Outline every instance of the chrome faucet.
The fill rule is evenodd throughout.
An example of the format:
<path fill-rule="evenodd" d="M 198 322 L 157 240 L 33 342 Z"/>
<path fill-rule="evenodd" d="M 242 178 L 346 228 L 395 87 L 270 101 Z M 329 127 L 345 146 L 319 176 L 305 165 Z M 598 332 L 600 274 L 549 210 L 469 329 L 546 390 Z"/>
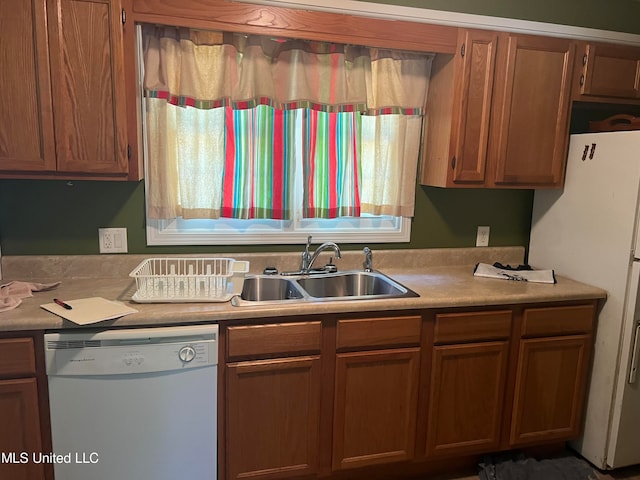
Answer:
<path fill-rule="evenodd" d="M 370 248 L 368 247 L 364 247 L 363 252 L 365 256 L 365 260 L 363 264 L 363 268 L 365 272 L 371 272 L 372 270 L 372 252 Z"/>
<path fill-rule="evenodd" d="M 336 258 L 341 259 L 341 252 L 339 247 L 336 243 L 332 242 L 326 242 L 322 244 L 311 254 L 310 251 L 312 236 L 310 235 L 307 239 L 307 243 L 304 251 L 302 254 L 302 260 L 301 264 L 300 273 L 307 275 L 311 271 L 313 264 L 321 252 L 329 249 L 333 249 L 335 253 Z"/>

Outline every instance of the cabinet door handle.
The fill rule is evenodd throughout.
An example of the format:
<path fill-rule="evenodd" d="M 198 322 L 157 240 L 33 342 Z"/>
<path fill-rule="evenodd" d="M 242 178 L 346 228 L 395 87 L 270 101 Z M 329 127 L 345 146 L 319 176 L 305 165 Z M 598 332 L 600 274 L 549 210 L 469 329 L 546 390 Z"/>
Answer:
<path fill-rule="evenodd" d="M 122 8 L 121 13 L 121 18 L 123 26 L 125 23 L 126 25 L 126 12 L 124 8 Z"/>
<path fill-rule="evenodd" d="M 456 156 L 452 157 L 451 164 L 451 168 L 454 169 L 455 169 L 456 165 L 456 157 L 454 157 Z"/>
<path fill-rule="evenodd" d="M 466 44 L 463 43 L 461 46 L 460 53 L 463 58 L 465 56 L 466 48 Z"/>
<path fill-rule="evenodd" d="M 581 75 L 580 80 L 580 86 L 584 86 L 585 80 L 585 76 L 583 75 Z"/>
<path fill-rule="evenodd" d="M 583 152 L 582 161 L 585 161 L 587 157 L 589 150 L 589 145 L 585 145 L 584 151 Z"/>
<path fill-rule="evenodd" d="M 632 356 L 631 365 L 629 373 L 628 383 L 632 384 L 636 382 L 637 377 L 638 359 L 638 343 L 640 340 L 640 323 L 636 327 L 633 345 L 632 346 Z"/>
<path fill-rule="evenodd" d="M 589 158 L 590 160 L 593 159 L 596 147 L 596 145 L 594 142 L 591 146 L 590 155 L 589 153 Z"/>
<path fill-rule="evenodd" d="M 583 65 L 586 65 L 588 61 L 588 55 L 586 54 L 583 55 L 583 59 L 582 61 Z"/>

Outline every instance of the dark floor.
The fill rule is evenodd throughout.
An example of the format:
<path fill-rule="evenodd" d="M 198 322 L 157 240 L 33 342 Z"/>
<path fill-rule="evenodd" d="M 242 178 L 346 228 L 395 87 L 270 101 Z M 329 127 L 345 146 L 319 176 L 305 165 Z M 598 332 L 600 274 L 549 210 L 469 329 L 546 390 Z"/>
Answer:
<path fill-rule="evenodd" d="M 602 471 L 594 467 L 594 469 L 599 480 L 640 480 L 640 465 L 628 467 L 607 471 Z M 442 476 L 436 480 L 479 480 L 479 476 L 471 472 L 467 475 L 464 474 L 452 476 Z"/>

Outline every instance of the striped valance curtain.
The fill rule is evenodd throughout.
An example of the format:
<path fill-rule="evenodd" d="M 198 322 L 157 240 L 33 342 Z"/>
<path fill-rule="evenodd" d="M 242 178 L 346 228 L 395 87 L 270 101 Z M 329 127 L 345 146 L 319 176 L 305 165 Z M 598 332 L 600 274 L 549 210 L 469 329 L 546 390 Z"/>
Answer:
<path fill-rule="evenodd" d="M 303 215 L 309 217 L 357 216 L 366 213 L 412 216 L 421 119 L 425 104 L 431 56 L 344 45 L 168 27 L 143 26 L 144 72 L 148 165 L 148 213 L 151 218 L 291 218 L 292 185 L 297 168 L 303 173 Z M 365 180 L 383 167 L 386 177 L 402 182 L 389 190 L 383 177 L 377 181 Z M 404 130 L 401 136 L 390 140 L 380 118 Z M 415 151 L 415 157 L 407 161 L 405 154 Z"/>

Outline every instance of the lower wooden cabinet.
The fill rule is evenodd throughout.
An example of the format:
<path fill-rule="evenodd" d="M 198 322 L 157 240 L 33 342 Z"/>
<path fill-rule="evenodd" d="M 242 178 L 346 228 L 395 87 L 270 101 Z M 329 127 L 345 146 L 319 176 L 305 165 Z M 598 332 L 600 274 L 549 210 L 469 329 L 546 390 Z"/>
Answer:
<path fill-rule="evenodd" d="M 26 378 L 0 381 L 0 423 L 2 427 L 0 435 L 0 452 L 15 456 L 8 462 L 4 461 L 0 462 L 0 478 L 16 480 L 44 479 L 44 464 L 34 463 L 32 459 L 33 453 L 42 451 L 40 428 L 40 420 L 38 412 L 38 399 L 36 378 Z"/>
<path fill-rule="evenodd" d="M 266 322 L 223 327 L 226 337 L 224 375 L 223 435 L 221 456 L 224 460 L 222 480 L 258 479 L 325 478 L 329 480 L 359 479 L 390 472 L 399 478 L 437 470 L 443 463 L 521 447 L 555 444 L 579 436 L 596 308 L 596 301 L 579 304 L 551 304 L 545 307 L 504 306 L 493 309 L 453 309 L 390 314 L 379 313 L 341 318 L 333 315 L 308 317 L 308 321 L 273 323 Z"/>
<path fill-rule="evenodd" d="M 36 359 L 34 347 L 34 339 L 30 337 L 0 338 L 0 426 L 0 451 L 4 457 L 0 461 L 0 478 L 15 480 L 46 480 L 51 471 L 47 465 L 33 462 L 33 455 L 43 452 L 43 444 L 38 382 L 36 368 Z"/>
<path fill-rule="evenodd" d="M 335 373 L 332 456 L 332 469 L 336 471 L 413 460 L 416 450 L 416 426 L 420 372 L 422 320 L 421 315 L 389 315 L 341 319 L 337 321 L 336 340 Z"/>
<path fill-rule="evenodd" d="M 333 436 L 333 470 L 409 460 L 413 458 L 415 449 L 416 422 L 420 348 L 399 349 L 337 354 L 336 369 Z"/>
<path fill-rule="evenodd" d="M 321 323 L 317 321 L 244 325 L 222 328 L 226 339 L 224 350 L 227 363 L 225 369 L 225 469 L 227 479 L 273 479 L 312 476 L 319 472 L 319 451 L 321 384 Z"/>
<path fill-rule="evenodd" d="M 502 418 L 508 355 L 508 341 L 491 342 L 438 346 L 434 348 L 432 368 L 427 435 L 427 456 L 475 453 L 479 451 L 486 452 L 496 450 L 500 443 L 500 430 Z"/>
<path fill-rule="evenodd" d="M 227 479 L 251 478 L 268 479 L 296 477 L 314 474 L 318 471 L 320 387 L 320 359 L 317 355 L 282 359 L 265 360 L 235 363 L 227 366 L 226 438 L 227 466 Z"/>
<path fill-rule="evenodd" d="M 582 396 L 586 378 L 587 354 L 591 341 L 589 334 L 565 337 L 526 339 L 521 343 L 510 437 L 510 445 L 515 446 L 549 440 L 564 440 L 576 437 L 579 433 L 582 409 Z"/>
<path fill-rule="evenodd" d="M 509 339 L 511 334 L 512 314 L 511 310 L 491 310 L 489 311 L 444 313 L 435 315 L 434 334 L 428 403 L 429 407 L 428 416 L 426 450 L 427 457 L 446 455 L 463 455 L 498 450 L 501 440 L 501 431 L 509 354 Z"/>
<path fill-rule="evenodd" d="M 577 437 L 580 432 L 585 388 L 588 372 L 592 339 L 591 333 L 595 313 L 593 306 L 577 306 L 527 310 L 524 315 L 523 336 L 537 336 L 533 338 L 522 338 L 519 345 L 514 402 L 511 416 L 510 445 L 515 446 L 559 440 L 566 440 Z"/>

